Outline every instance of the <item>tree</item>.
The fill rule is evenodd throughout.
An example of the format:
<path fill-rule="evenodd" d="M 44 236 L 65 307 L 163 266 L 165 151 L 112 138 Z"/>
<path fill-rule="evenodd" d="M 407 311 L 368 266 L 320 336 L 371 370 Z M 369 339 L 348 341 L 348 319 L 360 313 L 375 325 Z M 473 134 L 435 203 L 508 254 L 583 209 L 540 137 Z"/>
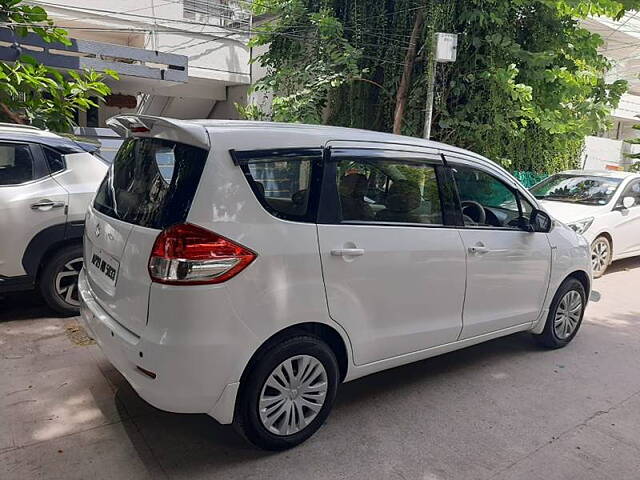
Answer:
<path fill-rule="evenodd" d="M 433 47 L 433 33 L 439 31 L 459 33 L 458 61 L 453 64 L 439 65 L 436 72 L 437 84 L 434 112 L 433 138 L 477 151 L 513 170 L 551 172 L 575 166 L 579 160 L 585 137 L 607 127 L 609 115 L 626 89 L 625 81 L 605 82 L 604 75 L 610 67 L 608 60 L 598 52 L 603 39 L 581 27 L 579 19 L 591 14 L 619 18 L 628 10 L 640 7 L 640 1 L 584 0 L 395 0 L 383 2 L 377 0 L 347 1 L 266 0 L 253 3 L 257 14 L 271 14 L 273 19 L 258 27 L 254 44 L 270 45 L 269 51 L 257 59 L 270 73 L 254 87 L 275 95 L 275 111 L 266 117 L 289 121 L 308 121 L 296 108 L 281 109 L 281 104 L 308 103 L 315 105 L 314 122 L 396 132 L 417 136 L 422 134 L 430 55 Z M 330 40 L 332 54 L 323 56 L 320 63 L 324 71 L 341 74 L 338 82 L 319 85 L 316 78 L 309 81 L 295 73 L 318 68 L 318 54 L 327 45 L 312 20 L 318 13 L 338 34 Z"/>
<path fill-rule="evenodd" d="M 76 111 L 83 111 L 92 106 L 97 106 L 112 90 L 102 81 L 108 76 L 117 79 L 117 74 L 111 70 L 102 74 L 92 71 L 75 72 L 71 71 L 64 73 L 38 63 L 32 56 L 21 54 L 16 42 L 17 58 L 13 63 L 0 62 L 0 119 L 14 123 L 27 124 L 62 132 L 69 131 L 74 124 L 74 115 Z M 66 31 L 55 26 L 42 7 L 23 4 L 21 0 L 0 0 L 0 23 L 10 28 L 17 37 L 24 36 L 31 31 L 48 43 L 71 44 Z"/>
<path fill-rule="evenodd" d="M 626 154 L 625 156 L 630 159 L 634 160 L 634 163 L 630 166 L 629 170 L 635 172 L 640 172 L 640 153 L 635 153 L 633 154 Z M 640 145 L 640 136 L 639 138 L 635 138 L 627 140 L 625 142 L 632 145 Z M 640 124 L 637 124 L 632 127 L 635 131 L 636 130 L 640 131 Z"/>

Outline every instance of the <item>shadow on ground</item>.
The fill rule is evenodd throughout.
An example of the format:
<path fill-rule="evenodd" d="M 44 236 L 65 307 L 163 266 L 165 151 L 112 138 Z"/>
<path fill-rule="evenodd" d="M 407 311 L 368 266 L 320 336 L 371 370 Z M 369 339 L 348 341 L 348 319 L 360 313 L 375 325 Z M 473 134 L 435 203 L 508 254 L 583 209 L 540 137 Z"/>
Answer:
<path fill-rule="evenodd" d="M 36 290 L 20 292 L 13 293 L 0 294 L 0 322 L 8 321 L 36 319 L 38 318 L 55 316 L 54 312 L 46 305 Z"/>
<path fill-rule="evenodd" d="M 605 273 L 604 276 L 605 276 L 624 271 L 628 271 L 634 269 L 640 268 L 640 256 L 634 257 L 616 261 L 612 263 Z"/>
<path fill-rule="evenodd" d="M 113 370 L 107 374 L 111 383 L 115 386 L 117 407 L 121 412 L 122 417 L 132 419 L 124 424 L 129 438 L 143 460 L 149 456 L 144 454 L 149 447 L 164 467 L 188 478 L 189 472 L 222 471 L 236 465 L 246 467 L 246 463 L 282 454 L 262 451 L 252 447 L 230 425 L 221 425 L 207 415 L 195 415 L 175 414 L 160 411 L 143 401 L 117 371 Z M 497 362 L 519 357 L 525 352 L 544 352 L 529 334 L 516 334 L 455 352 L 377 373 L 340 386 L 333 412 L 328 421 L 343 415 L 348 417 L 354 412 L 373 408 L 372 399 L 379 399 L 384 403 L 384 397 L 402 395 L 403 391 L 410 392 L 416 388 L 429 388 L 430 384 L 447 383 L 447 377 L 455 378 L 457 374 L 466 369 L 492 365 Z M 298 449 L 317 450 L 314 438 Z M 375 408 L 370 413 L 375 415 Z"/>

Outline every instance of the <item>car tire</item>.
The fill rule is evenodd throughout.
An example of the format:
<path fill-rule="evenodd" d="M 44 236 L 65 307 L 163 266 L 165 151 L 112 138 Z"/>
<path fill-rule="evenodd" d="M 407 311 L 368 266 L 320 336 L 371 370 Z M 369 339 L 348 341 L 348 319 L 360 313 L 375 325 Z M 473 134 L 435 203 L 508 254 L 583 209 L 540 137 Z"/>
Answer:
<path fill-rule="evenodd" d="M 38 280 L 38 286 L 42 296 L 49 307 L 61 315 L 70 316 L 79 315 L 78 287 L 77 287 L 78 275 L 82 266 L 83 247 L 79 243 L 65 247 L 55 252 L 51 258 L 44 265 Z"/>
<path fill-rule="evenodd" d="M 552 349 L 562 348 L 572 341 L 580 328 L 582 322 L 587 301 L 585 289 L 581 282 L 574 278 L 568 278 L 560 286 L 555 295 L 551 304 L 544 329 L 542 333 L 534 336 L 540 345 Z M 576 308 L 579 302 L 579 309 Z"/>
<path fill-rule="evenodd" d="M 240 389 L 235 412 L 234 425 L 241 435 L 252 444 L 263 449 L 277 451 L 291 448 L 303 442 L 313 435 L 322 425 L 330 413 L 336 394 L 339 377 L 339 368 L 335 355 L 329 346 L 319 338 L 305 334 L 289 338 L 267 349 L 252 362 L 252 366 Z M 271 385 L 278 385 L 277 389 Z"/>
<path fill-rule="evenodd" d="M 610 241 L 606 236 L 602 235 L 595 239 L 591 246 L 592 266 L 593 278 L 600 278 L 606 271 L 612 259 L 612 246 Z"/>

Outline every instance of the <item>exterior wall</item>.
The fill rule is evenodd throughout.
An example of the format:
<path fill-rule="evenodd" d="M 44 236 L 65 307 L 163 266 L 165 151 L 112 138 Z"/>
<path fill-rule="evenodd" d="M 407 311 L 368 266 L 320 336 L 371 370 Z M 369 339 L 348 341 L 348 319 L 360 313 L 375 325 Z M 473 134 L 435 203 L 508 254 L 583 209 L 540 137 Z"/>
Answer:
<path fill-rule="evenodd" d="M 616 169 L 621 166 L 623 141 L 615 140 L 600 137 L 588 136 L 586 139 L 585 151 L 583 161 L 583 168 L 590 169 L 603 170 L 609 168 Z"/>

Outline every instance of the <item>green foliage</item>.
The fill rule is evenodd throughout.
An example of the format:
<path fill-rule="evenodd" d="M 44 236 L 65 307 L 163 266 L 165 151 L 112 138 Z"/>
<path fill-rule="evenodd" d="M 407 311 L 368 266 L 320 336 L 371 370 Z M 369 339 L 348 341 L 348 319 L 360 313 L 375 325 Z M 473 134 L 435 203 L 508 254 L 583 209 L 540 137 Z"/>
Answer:
<path fill-rule="evenodd" d="M 636 153 L 634 154 L 625 154 L 626 157 L 635 160 L 639 160 L 630 166 L 629 171 L 640 172 L 640 153 Z M 624 142 L 633 145 L 640 145 L 640 136 L 639 138 L 635 138 L 627 140 Z M 635 124 L 632 128 L 640 131 L 640 124 Z"/>
<path fill-rule="evenodd" d="M 273 19 L 260 28 L 254 41 L 256 45 L 270 45 L 269 51 L 257 59 L 270 72 L 255 88 L 275 95 L 273 112 L 265 112 L 253 105 L 242 111 L 246 116 L 315 123 L 326 123 L 391 132 L 396 94 L 416 10 L 423 9 L 424 27 L 413 72 L 403 130 L 406 135 L 420 136 L 423 128 L 429 58 L 434 31 L 459 32 L 458 60 L 454 64 L 438 65 L 433 137 L 486 155 L 509 169 L 548 173 L 576 166 L 583 148 L 585 136 L 607 128 L 609 115 L 628 86 L 622 81 L 607 83 L 603 76 L 611 65 L 598 51 L 603 39 L 581 27 L 578 18 L 594 14 L 618 18 L 626 11 L 640 6 L 640 1 L 579 0 L 396 0 L 387 2 L 338 0 L 317 2 L 298 0 L 268 0 L 254 3 L 257 13 L 273 15 Z"/>
<path fill-rule="evenodd" d="M 103 100 L 112 91 L 103 81 L 107 76 L 118 79 L 116 72 L 108 71 L 103 74 L 92 71 L 84 71 L 80 73 L 70 71 L 65 74 L 39 63 L 30 55 L 21 55 L 14 63 L 0 63 L 0 118 L 19 123 L 28 123 L 40 127 L 62 132 L 69 131 L 74 124 L 74 113 L 79 110 L 83 111 Z M 20 0 L 0 0 L 0 22 L 7 22 L 16 35 L 23 36 L 30 32 L 35 33 L 48 43 L 57 42 L 67 45 L 71 44 L 66 31 L 54 26 L 52 21 L 41 7 L 22 4 Z"/>
<path fill-rule="evenodd" d="M 261 115 L 255 110 L 241 110 L 241 114 L 250 118 L 268 118 L 275 121 L 296 122 L 315 124 L 322 123 L 329 93 L 364 74 L 365 70 L 358 67 L 358 61 L 361 53 L 359 49 L 353 47 L 345 38 L 342 24 L 329 9 L 321 7 L 318 11 L 309 11 L 302 0 L 288 0 L 281 3 L 279 20 L 276 24 L 268 23 L 259 29 L 259 34 L 252 40 L 252 46 L 271 44 L 271 48 L 259 59 L 268 69 L 267 75 L 253 87 L 256 92 L 276 92 L 269 115 Z M 266 3 L 256 3 L 256 12 L 263 12 L 267 7 Z M 288 37 L 297 39 L 293 50 L 289 50 L 290 42 Z M 305 28 L 299 29 L 300 22 L 305 23 Z M 287 33 L 287 38 L 282 37 L 279 32 Z"/>

